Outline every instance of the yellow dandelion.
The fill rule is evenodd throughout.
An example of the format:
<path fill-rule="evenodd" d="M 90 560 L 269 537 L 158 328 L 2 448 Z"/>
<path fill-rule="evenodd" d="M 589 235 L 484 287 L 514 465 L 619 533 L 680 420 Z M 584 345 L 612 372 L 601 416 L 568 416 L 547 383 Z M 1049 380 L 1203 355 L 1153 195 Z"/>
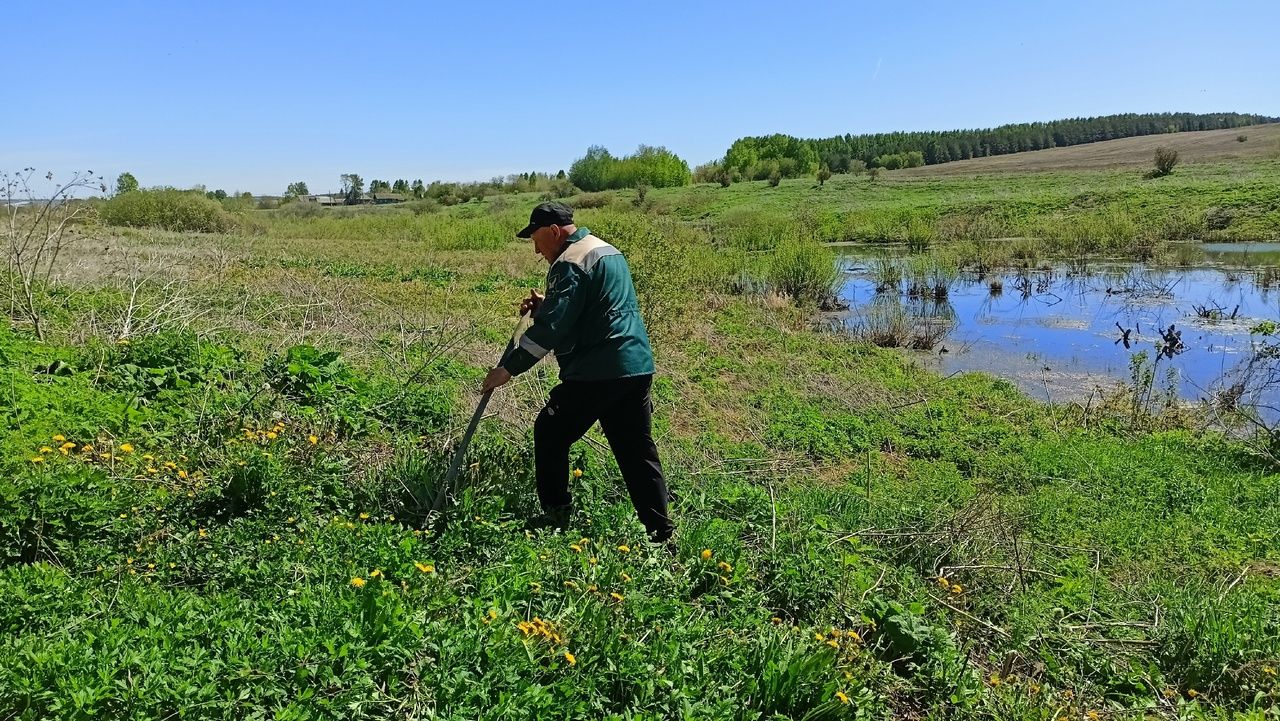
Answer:
<path fill-rule="evenodd" d="M 846 705 L 850 703 L 850 698 L 845 694 L 843 692 L 837 691 L 835 695 L 837 699 L 839 699 L 841 703 Z"/>
<path fill-rule="evenodd" d="M 316 445 L 318 442 L 318 436 L 313 434 L 308 436 L 308 440 L 311 445 Z"/>
<path fill-rule="evenodd" d="M 82 453 L 91 453 L 95 450 L 93 445 L 86 444 L 80 448 Z"/>
<path fill-rule="evenodd" d="M 580 469 L 574 469 L 572 473 L 573 477 L 577 478 L 581 478 L 583 475 L 583 471 Z"/>
<path fill-rule="evenodd" d="M 722 561 L 718 565 L 719 569 L 727 573 L 731 573 L 733 571 L 733 567 L 726 562 Z"/>
<path fill-rule="evenodd" d="M 824 642 L 826 640 L 824 636 L 821 634 L 814 633 L 815 640 L 816 640 L 820 642 Z"/>
<path fill-rule="evenodd" d="M 352 578 L 350 582 L 353 587 L 359 588 L 364 587 L 366 583 L 365 579 L 357 576 Z"/>
<path fill-rule="evenodd" d="M 1277 670 L 1273 667 L 1265 664 L 1262 668 L 1262 672 L 1267 675 L 1272 676 L 1277 676 Z"/>
<path fill-rule="evenodd" d="M 629 553 L 631 549 L 628 545 L 623 544 L 616 547 L 618 551 L 624 553 Z"/>
<path fill-rule="evenodd" d="M 954 595 L 959 595 L 963 593 L 963 587 L 959 584 L 953 584 L 950 589 L 950 593 Z"/>
<path fill-rule="evenodd" d="M 370 517 L 368 513 L 363 512 L 359 514 L 359 519 L 363 520 L 367 520 Z"/>
<path fill-rule="evenodd" d="M 939 576 L 936 581 L 940 588 L 945 590 L 949 588 L 951 584 L 949 580 L 943 576 Z"/>
<path fill-rule="evenodd" d="M 272 440 L 276 439 L 278 436 L 276 432 L 272 431 L 271 432 L 267 432 L 266 435 L 267 439 Z"/>
<path fill-rule="evenodd" d="M 420 562 L 415 562 L 415 567 L 421 572 L 425 574 L 430 574 L 435 572 L 434 565 L 429 563 L 425 564 Z"/>
<path fill-rule="evenodd" d="M 130 454 L 134 452 L 134 448 L 132 444 L 128 443 L 125 443 L 120 446 L 120 451 L 126 454 Z"/>
<path fill-rule="evenodd" d="M 989 684 L 994 687 L 997 687 L 1001 685 L 1002 681 L 1001 677 L 997 674 L 992 674 L 989 678 Z"/>
<path fill-rule="evenodd" d="M 1086 717 L 1091 721 L 1097 721 L 1102 717 L 1096 710 L 1091 710 L 1086 713 Z"/>
<path fill-rule="evenodd" d="M 625 572 L 621 572 L 620 577 L 624 583 L 632 581 L 632 577 Z"/>
<path fill-rule="evenodd" d="M 207 537 L 208 533 L 207 529 L 201 527 L 198 531 L 198 537 L 203 538 Z"/>
<path fill-rule="evenodd" d="M 594 566 L 598 564 L 598 558 L 592 556 L 589 560 L 590 565 Z"/>
<path fill-rule="evenodd" d="M 118 515 L 120 519 L 125 519 L 128 517 L 126 513 L 122 513 Z"/>
<path fill-rule="evenodd" d="M 610 597 L 615 601 L 620 603 L 620 602 L 624 601 L 624 596 L 616 592 L 611 592 Z"/>
<path fill-rule="evenodd" d="M 1194 699 L 1201 694 L 1193 688 L 1187 690 L 1187 696 Z"/>
<path fill-rule="evenodd" d="M 145 461 L 150 462 L 154 461 L 154 456 L 150 454 L 144 454 L 141 458 Z"/>
<path fill-rule="evenodd" d="M 494 609 L 490 609 L 488 613 L 488 618 L 491 620 L 496 620 L 498 617 L 498 612 Z"/>
<path fill-rule="evenodd" d="M 30 459 L 31 463 L 35 464 L 39 464 L 43 463 L 45 459 L 41 456 L 35 456 Z"/>
<path fill-rule="evenodd" d="M 67 440 L 65 436 L 61 434 L 57 434 L 52 437 L 53 442 L 60 442 L 58 443 L 64 442 Z"/>
<path fill-rule="evenodd" d="M 828 640 L 824 643 L 834 649 L 839 649 L 839 643 L 834 640 Z"/>
<path fill-rule="evenodd" d="M 52 448 L 48 446 L 42 446 L 38 452 L 42 454 L 54 452 Z"/>
<path fill-rule="evenodd" d="M 563 582 L 565 587 L 574 590 L 579 590 L 579 585 L 575 581 L 567 580 Z"/>
<path fill-rule="evenodd" d="M 369 574 L 370 578 L 375 578 L 383 575 L 380 569 L 374 568 Z"/>
<path fill-rule="evenodd" d="M 582 551 L 582 547 L 577 544 L 572 544 L 568 547 L 576 553 L 581 553 Z"/>
<path fill-rule="evenodd" d="M 598 591 L 598 587 L 596 584 L 592 584 L 587 587 L 588 592 L 596 592 Z"/>
<path fill-rule="evenodd" d="M 710 548 L 705 548 L 701 551 L 700 556 L 702 560 L 709 560 L 713 557 L 713 553 Z"/>
<path fill-rule="evenodd" d="M 541 584 L 538 582 L 529 582 L 529 587 L 534 591 L 541 591 Z"/>
<path fill-rule="evenodd" d="M 288 517 L 286 522 L 291 524 L 296 522 L 296 517 Z"/>
<path fill-rule="evenodd" d="M 177 474 L 180 479 L 184 479 L 188 478 L 188 472 L 185 470 L 179 469 Z"/>
<path fill-rule="evenodd" d="M 126 562 L 129 564 L 133 564 L 135 559 L 131 557 L 127 557 Z"/>
<path fill-rule="evenodd" d="M 176 469 L 176 462 L 168 461 L 163 464 L 164 468 L 169 469 L 167 470 L 172 470 Z"/>
<path fill-rule="evenodd" d="M 771 621 L 774 625 L 780 625 L 783 623 L 783 619 L 779 617 L 773 617 L 772 616 Z"/>
<path fill-rule="evenodd" d="M 573 654 L 566 650 L 563 655 L 568 664 L 572 666 L 576 664 L 576 658 Z"/>

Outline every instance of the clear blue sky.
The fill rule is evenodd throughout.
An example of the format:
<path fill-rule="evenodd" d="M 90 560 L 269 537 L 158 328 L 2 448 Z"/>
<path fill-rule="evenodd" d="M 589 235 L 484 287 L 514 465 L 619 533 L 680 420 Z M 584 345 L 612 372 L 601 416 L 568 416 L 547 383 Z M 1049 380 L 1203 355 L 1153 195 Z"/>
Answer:
<path fill-rule="evenodd" d="M 808 137 L 876 131 L 946 129 L 1119 112 L 1234 111 L 1280 115 L 1280 1 L 1207 2 L 803 2 L 515 2 L 283 3 L 227 1 L 211 2 L 11 2 L 3 13 L 7 87 L 0 117 L 0 168 L 33 166 L 63 175 L 76 168 L 90 168 L 109 179 L 128 169 L 144 184 L 280 193 L 291 180 L 305 180 L 313 192 L 337 188 L 339 173 L 356 171 L 365 178 L 482 179 L 511 172 L 565 169 L 593 143 L 623 154 L 641 143 L 667 146 L 694 165 L 717 158 L 740 135 L 781 132 Z"/>

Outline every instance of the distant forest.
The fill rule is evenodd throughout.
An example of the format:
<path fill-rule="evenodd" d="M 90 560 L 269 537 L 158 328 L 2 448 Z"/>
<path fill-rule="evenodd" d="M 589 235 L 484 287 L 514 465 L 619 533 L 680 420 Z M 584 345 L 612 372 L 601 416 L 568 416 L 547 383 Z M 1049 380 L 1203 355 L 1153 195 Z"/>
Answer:
<path fill-rule="evenodd" d="M 818 139 L 804 139 L 781 134 L 742 138 L 734 142 L 726 153 L 722 164 L 724 168 L 748 178 L 765 178 L 775 171 L 788 178 L 811 174 L 824 166 L 834 173 L 856 172 L 864 167 L 882 167 L 891 169 L 1090 143 L 1128 137 L 1177 132 L 1232 128 L 1256 124 L 1280 122 L 1280 118 L 1240 113 L 1152 113 L 1148 114 L 1125 114 L 1006 125 L 988 129 L 847 135 Z"/>

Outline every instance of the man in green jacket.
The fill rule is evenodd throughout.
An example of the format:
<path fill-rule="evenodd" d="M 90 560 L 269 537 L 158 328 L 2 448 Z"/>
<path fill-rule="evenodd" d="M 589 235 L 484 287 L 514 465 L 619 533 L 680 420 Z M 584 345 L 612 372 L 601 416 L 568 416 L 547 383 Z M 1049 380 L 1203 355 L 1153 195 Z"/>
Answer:
<path fill-rule="evenodd" d="M 570 448 L 598 419 L 617 461 L 637 513 L 652 542 L 665 543 L 675 530 L 668 514 L 668 491 L 651 431 L 652 403 L 650 394 L 654 370 L 652 352 L 626 259 L 617 249 L 573 223 L 573 211 L 562 203 L 548 202 L 533 208 L 529 224 L 516 237 L 531 238 L 536 252 L 549 263 L 545 296 L 534 291 L 521 303 L 522 312 L 533 312 L 533 323 L 521 337 L 517 346 L 485 379 L 482 391 L 494 390 L 528 369 L 553 350 L 560 366 L 560 384 L 553 389 L 534 426 L 536 485 L 544 516 L 531 522 L 531 527 L 565 527 L 572 511 L 568 456 Z"/>

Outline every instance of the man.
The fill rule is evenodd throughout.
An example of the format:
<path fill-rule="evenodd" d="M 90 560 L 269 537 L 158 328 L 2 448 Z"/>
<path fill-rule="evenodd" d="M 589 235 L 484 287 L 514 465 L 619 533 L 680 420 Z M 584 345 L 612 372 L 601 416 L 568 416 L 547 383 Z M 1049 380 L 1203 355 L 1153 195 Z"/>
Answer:
<path fill-rule="evenodd" d="M 565 527 L 572 512 L 568 457 L 570 447 L 598 420 L 619 465 L 631 500 L 653 543 L 669 542 L 674 528 L 668 514 L 668 491 L 651 431 L 652 404 L 650 394 L 655 364 L 627 262 L 617 249 L 574 223 L 572 209 L 551 201 L 534 207 L 528 225 L 516 237 L 532 239 L 535 251 L 549 263 L 545 296 L 533 290 L 522 302 L 520 311 L 533 313 L 533 323 L 522 336 L 517 347 L 484 379 L 483 392 L 498 388 L 554 350 L 560 369 L 560 384 L 553 389 L 534 426 L 536 486 L 544 515 L 531 521 L 530 527 Z"/>

